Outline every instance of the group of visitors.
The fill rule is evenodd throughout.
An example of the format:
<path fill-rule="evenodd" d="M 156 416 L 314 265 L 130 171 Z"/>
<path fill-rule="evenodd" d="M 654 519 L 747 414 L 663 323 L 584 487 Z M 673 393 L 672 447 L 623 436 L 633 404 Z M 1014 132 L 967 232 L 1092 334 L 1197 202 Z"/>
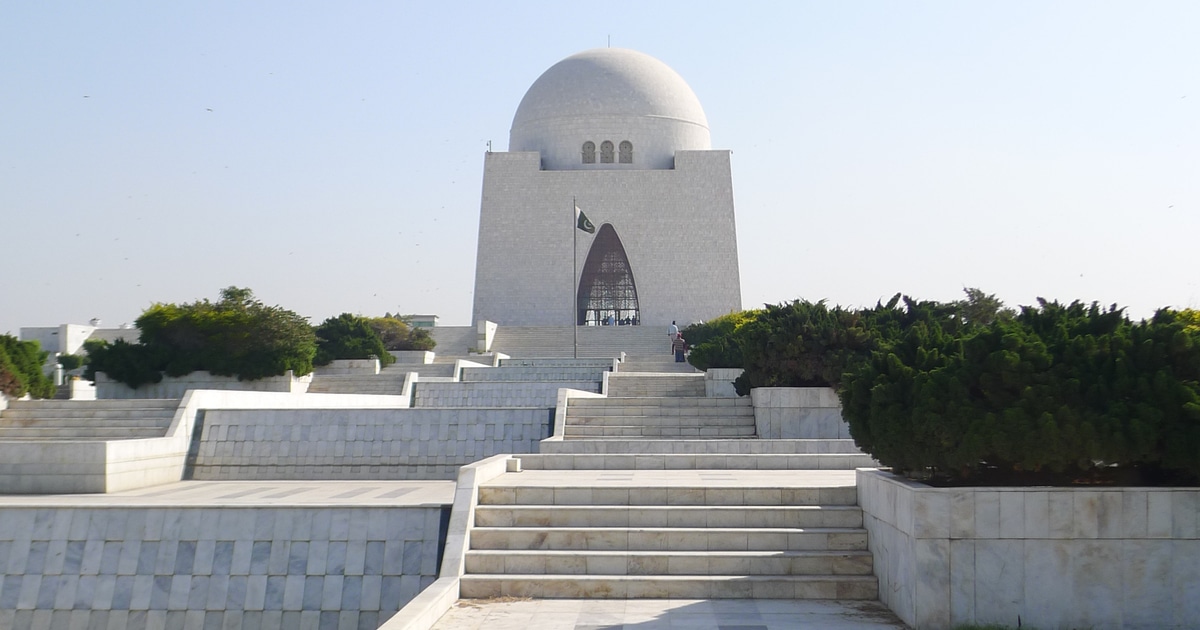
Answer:
<path fill-rule="evenodd" d="M 601 325 L 609 326 L 620 325 L 639 325 L 639 320 L 635 317 L 626 317 L 618 320 L 614 315 L 610 314 L 601 320 Z"/>

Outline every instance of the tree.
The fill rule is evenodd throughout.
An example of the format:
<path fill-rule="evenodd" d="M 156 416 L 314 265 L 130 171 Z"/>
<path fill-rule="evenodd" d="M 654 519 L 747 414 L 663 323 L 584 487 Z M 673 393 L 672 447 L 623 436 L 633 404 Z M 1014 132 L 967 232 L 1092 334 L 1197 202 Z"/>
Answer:
<path fill-rule="evenodd" d="M 378 358 L 382 367 L 395 362 L 395 357 L 388 352 L 383 342 L 368 319 L 348 313 L 344 313 L 336 317 L 329 318 L 317 327 L 318 350 L 315 361 L 316 365 L 328 365 L 332 360 Z"/>
<path fill-rule="evenodd" d="M 387 314 L 383 317 L 368 319 L 368 323 L 381 339 L 386 349 L 400 351 L 432 350 L 436 344 L 427 330 L 413 326 L 404 318 Z"/>
<path fill-rule="evenodd" d="M 40 398 L 51 398 L 54 393 L 53 381 L 42 372 L 42 367 L 49 353 L 41 350 L 39 341 L 20 341 L 12 335 L 0 335 L 0 392 L 15 398 L 27 394 Z"/>

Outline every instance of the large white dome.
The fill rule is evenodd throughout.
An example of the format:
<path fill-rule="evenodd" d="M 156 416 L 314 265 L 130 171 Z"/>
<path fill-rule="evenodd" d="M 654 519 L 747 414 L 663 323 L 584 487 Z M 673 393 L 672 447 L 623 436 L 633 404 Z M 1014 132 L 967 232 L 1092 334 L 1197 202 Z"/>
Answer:
<path fill-rule="evenodd" d="M 515 114 L 510 135 L 509 151 L 537 151 L 541 153 L 543 168 L 550 170 L 606 168 L 648 169 L 672 168 L 676 150 L 711 149 L 711 141 L 706 117 L 698 99 L 682 77 L 664 63 L 646 54 L 626 49 L 600 48 L 575 54 L 557 63 L 540 76 L 527 91 Z M 599 156 L 589 164 L 584 156 L 585 143 L 592 143 L 598 152 L 607 140 L 616 150 L 624 141 L 632 145 L 632 160 L 622 164 L 620 156 L 607 163 Z"/>

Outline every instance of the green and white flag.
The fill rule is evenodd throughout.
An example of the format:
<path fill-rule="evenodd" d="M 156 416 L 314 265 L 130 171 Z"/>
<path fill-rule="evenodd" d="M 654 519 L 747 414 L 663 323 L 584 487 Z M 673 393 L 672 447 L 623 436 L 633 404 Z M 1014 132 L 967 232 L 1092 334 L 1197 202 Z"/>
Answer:
<path fill-rule="evenodd" d="M 594 225 L 586 216 L 578 206 L 575 206 L 576 222 L 576 227 L 581 230 L 590 234 L 595 234 L 596 229 Z"/>

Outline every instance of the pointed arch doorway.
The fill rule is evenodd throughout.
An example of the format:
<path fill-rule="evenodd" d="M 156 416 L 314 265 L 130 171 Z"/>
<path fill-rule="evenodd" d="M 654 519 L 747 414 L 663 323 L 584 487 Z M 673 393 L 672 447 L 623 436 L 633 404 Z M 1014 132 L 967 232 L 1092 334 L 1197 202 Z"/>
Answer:
<path fill-rule="evenodd" d="M 611 317 L 616 324 L 640 324 L 640 314 L 635 280 L 623 245 L 611 224 L 603 224 L 599 229 L 590 249 L 579 281 L 577 297 L 577 325 L 603 325 Z"/>

